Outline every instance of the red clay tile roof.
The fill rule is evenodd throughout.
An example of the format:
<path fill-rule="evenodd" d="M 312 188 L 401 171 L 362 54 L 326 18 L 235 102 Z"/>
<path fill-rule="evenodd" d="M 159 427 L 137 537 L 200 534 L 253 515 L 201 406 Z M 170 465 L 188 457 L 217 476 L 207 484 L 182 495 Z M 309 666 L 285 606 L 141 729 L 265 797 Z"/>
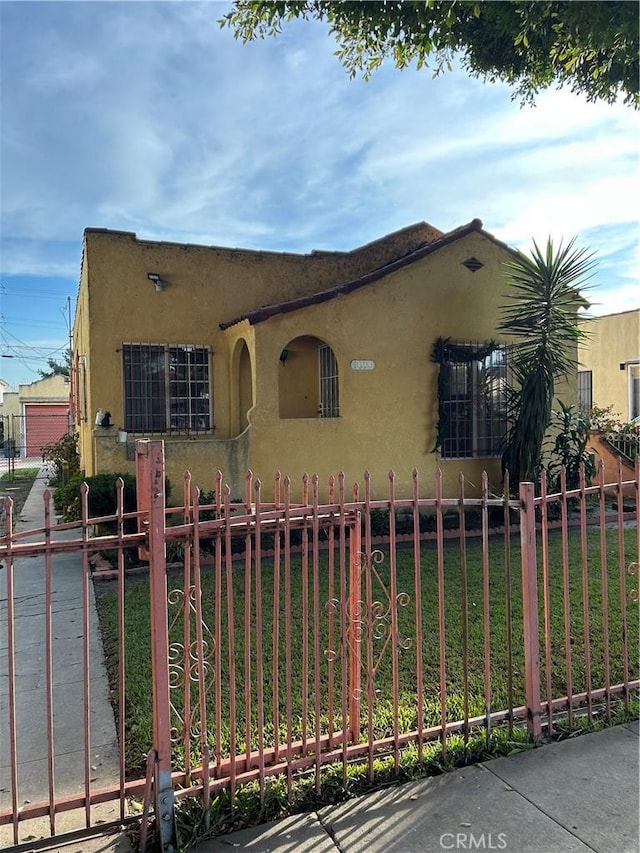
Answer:
<path fill-rule="evenodd" d="M 374 270 L 356 279 L 317 293 L 276 304 L 265 306 L 243 314 L 227 322 L 220 323 L 220 328 L 224 330 L 246 319 L 252 325 L 262 322 L 275 315 L 287 313 L 330 300 L 341 294 L 346 294 L 379 280 L 385 276 L 407 266 L 473 232 L 480 232 L 487 238 L 511 253 L 516 253 L 513 249 L 484 230 L 482 221 L 476 218 L 469 223 L 441 235 L 412 252 Z"/>

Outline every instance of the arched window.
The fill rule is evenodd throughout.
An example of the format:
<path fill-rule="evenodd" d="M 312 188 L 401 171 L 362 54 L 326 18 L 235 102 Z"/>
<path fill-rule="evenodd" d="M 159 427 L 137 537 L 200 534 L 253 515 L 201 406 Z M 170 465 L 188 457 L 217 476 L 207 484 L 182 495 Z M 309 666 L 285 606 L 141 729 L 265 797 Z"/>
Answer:
<path fill-rule="evenodd" d="M 338 364 L 334 353 L 330 346 L 320 339 L 310 336 L 301 336 L 289 342 L 280 354 L 279 377 L 279 412 L 281 418 L 333 418 L 340 416 L 339 399 L 339 383 Z"/>

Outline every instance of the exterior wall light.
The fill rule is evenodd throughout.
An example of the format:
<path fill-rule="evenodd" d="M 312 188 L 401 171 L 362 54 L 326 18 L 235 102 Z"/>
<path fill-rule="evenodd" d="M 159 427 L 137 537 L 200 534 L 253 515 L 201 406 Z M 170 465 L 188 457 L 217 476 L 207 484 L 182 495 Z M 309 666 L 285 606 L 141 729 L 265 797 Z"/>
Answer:
<path fill-rule="evenodd" d="M 289 350 L 285 348 L 285 349 L 282 350 L 279 358 L 282 365 L 284 366 L 289 356 Z"/>
<path fill-rule="evenodd" d="M 155 289 L 159 292 L 164 290 L 168 286 L 168 282 L 162 279 L 157 273 L 149 272 L 146 277 L 154 284 Z"/>

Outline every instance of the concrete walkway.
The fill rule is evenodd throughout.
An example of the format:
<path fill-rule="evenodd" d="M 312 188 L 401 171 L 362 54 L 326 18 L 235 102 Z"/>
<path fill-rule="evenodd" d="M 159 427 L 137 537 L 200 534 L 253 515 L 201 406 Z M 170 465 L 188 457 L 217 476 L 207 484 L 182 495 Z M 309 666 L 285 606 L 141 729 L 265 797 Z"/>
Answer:
<path fill-rule="evenodd" d="M 48 799 L 46 703 L 45 606 L 45 559 L 39 557 L 18 559 L 14 565 L 14 592 L 18 783 L 19 805 Z M 55 770 L 55 793 L 59 795 L 84 792 L 83 660 L 83 623 L 81 558 L 79 554 L 65 554 L 52 557 L 53 710 Z M 93 587 L 90 583 L 89 621 L 90 625 L 90 774 L 92 789 L 104 787 L 118 780 L 118 758 L 114 716 L 109 700 L 109 691 L 93 596 Z M 0 809 L 11 806 L 10 772 L 8 647 L 6 567 L 0 568 Z M 44 527 L 43 493 L 46 487 L 45 469 L 39 474 L 16 522 L 18 531 Z M 0 847 L 11 842 L 7 837 L 8 827 L 0 827 Z M 32 836 L 35 828 L 31 822 L 24 826 Z M 57 823 L 69 826 L 69 821 L 60 816 Z M 78 534 L 58 533 L 72 538 Z M 112 819 L 117 819 L 117 811 L 114 807 Z"/>

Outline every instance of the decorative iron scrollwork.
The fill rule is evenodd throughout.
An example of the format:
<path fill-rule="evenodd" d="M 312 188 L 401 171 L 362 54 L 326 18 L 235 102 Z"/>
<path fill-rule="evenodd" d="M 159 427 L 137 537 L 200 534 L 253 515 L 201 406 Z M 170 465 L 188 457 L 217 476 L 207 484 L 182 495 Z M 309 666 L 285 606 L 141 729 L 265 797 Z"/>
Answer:
<path fill-rule="evenodd" d="M 336 598 L 329 599 L 324 607 L 329 616 L 340 616 L 344 629 L 337 638 L 338 642 L 334 648 L 324 649 L 325 658 L 331 662 L 337 661 L 343 651 L 356 653 L 363 642 L 369 642 L 374 650 L 373 668 L 369 676 L 373 679 L 389 646 L 395 645 L 398 653 L 409 649 L 412 644 L 411 638 L 402 636 L 396 631 L 394 638 L 394 612 L 409 605 L 411 598 L 405 591 L 397 592 L 394 598 L 377 568 L 385 559 L 384 552 L 375 549 L 370 555 L 363 553 L 359 554 L 358 565 L 361 580 L 371 591 L 371 605 L 361 598 L 347 598 L 346 602 Z M 354 699 L 360 698 L 363 692 L 357 688 L 353 692 Z M 366 664 L 363 660 L 360 667 L 365 670 Z"/>
<path fill-rule="evenodd" d="M 184 640 L 170 642 L 168 656 L 170 703 L 173 719 L 171 734 L 172 741 L 177 742 L 183 740 L 187 734 L 190 741 L 196 742 L 200 739 L 202 731 L 202 721 L 200 717 L 200 702 L 192 699 L 190 684 L 199 684 L 201 667 L 203 672 L 205 694 L 210 691 L 215 679 L 214 655 L 215 651 L 215 640 L 205 620 L 201 618 L 202 634 L 201 646 L 202 652 L 199 657 L 197 630 L 197 591 L 195 585 L 190 585 L 187 597 L 182 588 L 172 589 L 168 594 L 167 599 L 170 611 L 175 609 L 170 619 L 169 635 L 182 628 Z M 186 650 L 184 644 L 185 624 L 183 620 L 187 620 L 189 640 Z M 185 719 L 185 708 L 189 709 L 189 720 Z M 184 695 L 189 691 L 189 696 Z"/>

